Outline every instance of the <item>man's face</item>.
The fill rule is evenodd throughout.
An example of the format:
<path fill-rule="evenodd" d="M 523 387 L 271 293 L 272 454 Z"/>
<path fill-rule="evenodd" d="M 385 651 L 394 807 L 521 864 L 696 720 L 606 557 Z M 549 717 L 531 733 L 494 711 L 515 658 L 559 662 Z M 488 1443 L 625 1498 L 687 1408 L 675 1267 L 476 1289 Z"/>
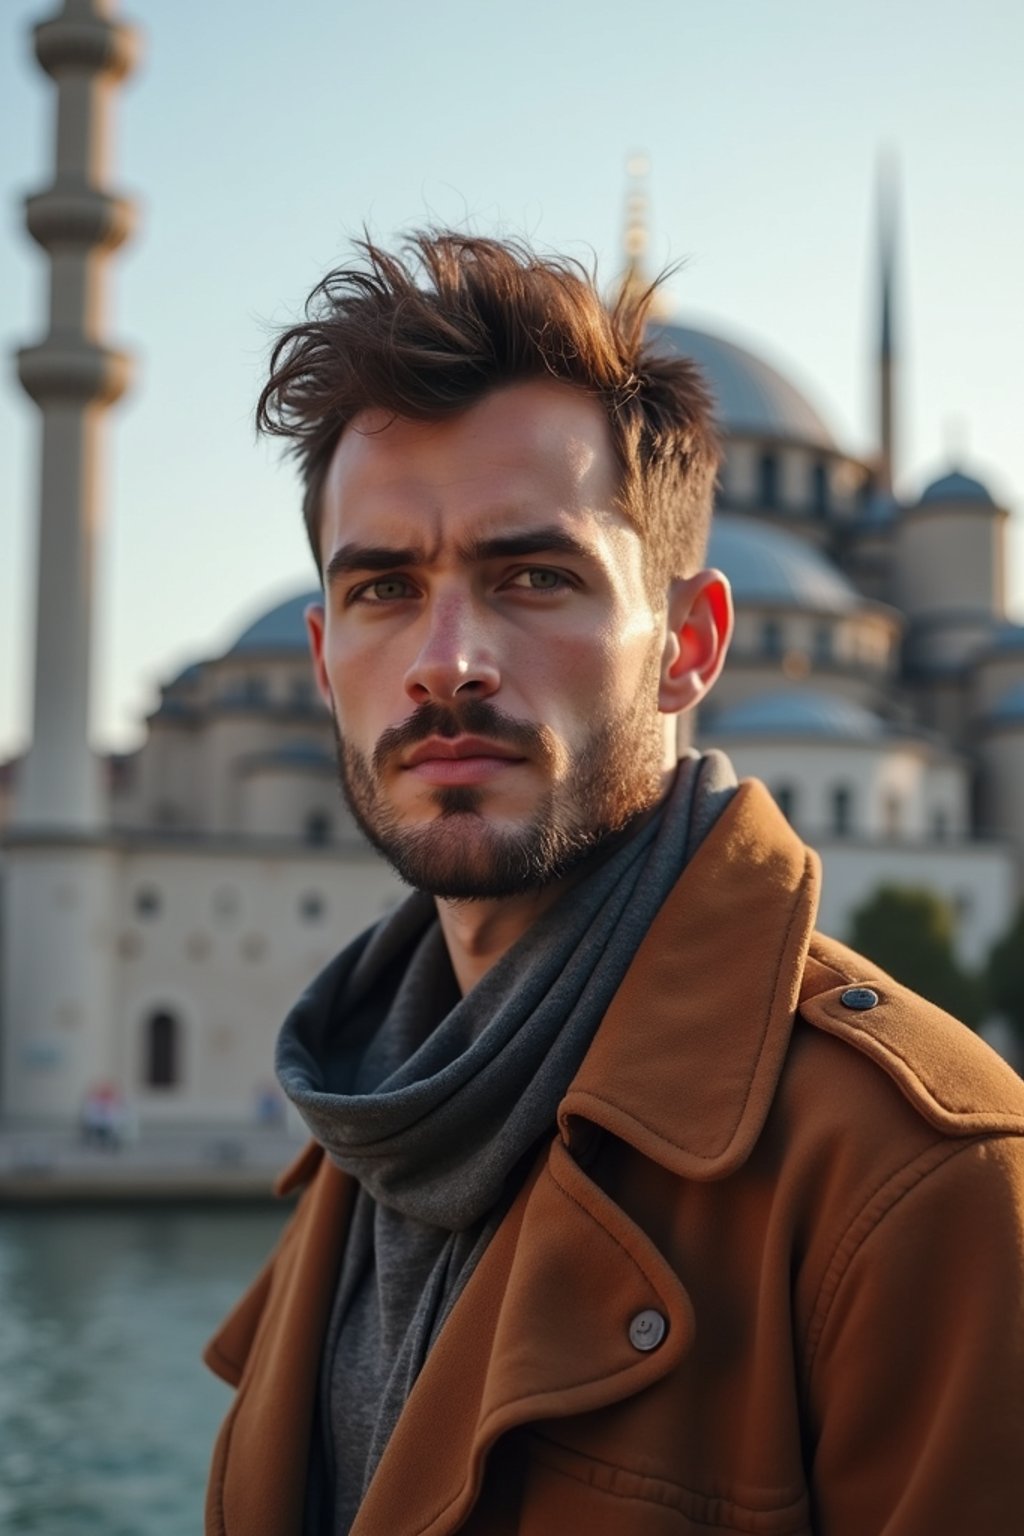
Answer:
<path fill-rule="evenodd" d="M 424 423 L 367 411 L 346 429 L 335 452 L 324 488 L 321 533 L 326 606 L 307 615 L 318 680 L 334 716 L 343 788 L 358 823 L 409 883 L 444 897 L 468 899 L 511 895 L 556 880 L 606 837 L 656 802 L 664 769 L 664 732 L 657 705 L 665 625 L 645 589 L 640 536 L 614 505 L 618 472 L 605 417 L 597 402 L 559 381 L 539 381 L 504 387 L 453 419 Z"/>

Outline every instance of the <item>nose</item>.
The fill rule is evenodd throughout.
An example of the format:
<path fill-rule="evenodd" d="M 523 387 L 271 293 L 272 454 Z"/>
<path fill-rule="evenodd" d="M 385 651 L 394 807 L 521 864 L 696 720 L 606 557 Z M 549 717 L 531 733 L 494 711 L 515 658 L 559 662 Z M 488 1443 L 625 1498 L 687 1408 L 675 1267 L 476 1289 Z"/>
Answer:
<path fill-rule="evenodd" d="M 488 698 L 500 687 L 500 673 L 492 650 L 488 644 L 483 618 L 466 597 L 452 594 L 432 605 L 423 618 L 424 630 L 418 651 L 405 676 L 404 684 L 408 696 L 417 705 L 429 702 L 451 702 L 457 698 Z"/>

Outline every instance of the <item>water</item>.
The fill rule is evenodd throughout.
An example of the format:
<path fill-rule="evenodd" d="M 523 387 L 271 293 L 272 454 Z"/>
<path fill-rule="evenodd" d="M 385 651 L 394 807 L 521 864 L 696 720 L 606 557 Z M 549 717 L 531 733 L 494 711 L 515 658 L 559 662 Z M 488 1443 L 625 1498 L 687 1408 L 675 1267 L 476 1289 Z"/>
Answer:
<path fill-rule="evenodd" d="M 195 1536 L 201 1531 L 205 1480 L 213 1439 L 232 1395 L 200 1362 L 201 1346 L 262 1263 L 286 1218 L 281 1209 L 263 1208 L 156 1208 L 133 1210 L 0 1211 L 0 1532 L 76 1536 Z"/>

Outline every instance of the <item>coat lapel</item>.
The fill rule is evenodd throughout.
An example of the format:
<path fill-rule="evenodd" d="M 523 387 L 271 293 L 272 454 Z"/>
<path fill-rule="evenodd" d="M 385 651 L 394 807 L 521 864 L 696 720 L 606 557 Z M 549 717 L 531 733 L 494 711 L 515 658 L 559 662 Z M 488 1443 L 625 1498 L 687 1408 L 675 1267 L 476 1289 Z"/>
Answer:
<path fill-rule="evenodd" d="M 651 1242 L 584 1174 L 561 1142 L 556 1142 L 522 1191 L 479 1264 L 420 1374 L 353 1526 L 351 1536 L 441 1536 L 458 1528 L 478 1495 L 487 1453 L 500 1437 L 522 1423 L 594 1411 L 640 1391 L 670 1371 L 691 1345 L 694 1327 L 692 1308 L 681 1283 Z M 663 1345 L 641 1354 L 629 1341 L 629 1324 L 636 1314 L 651 1307 L 661 1312 L 669 1326 Z"/>
<path fill-rule="evenodd" d="M 799 841 L 761 783 L 745 781 L 678 881 L 650 928 L 558 1113 L 563 1136 L 572 1141 L 579 1121 L 602 1127 L 682 1178 L 721 1178 L 742 1164 L 755 1144 L 771 1104 L 786 1055 L 817 906 L 820 865 L 816 855 Z"/>

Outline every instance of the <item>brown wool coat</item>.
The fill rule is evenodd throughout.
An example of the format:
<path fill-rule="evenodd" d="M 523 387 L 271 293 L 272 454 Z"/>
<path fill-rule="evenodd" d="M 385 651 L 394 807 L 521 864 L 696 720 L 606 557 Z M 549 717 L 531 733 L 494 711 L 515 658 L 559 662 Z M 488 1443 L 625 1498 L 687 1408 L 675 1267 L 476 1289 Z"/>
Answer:
<path fill-rule="evenodd" d="M 354 1536 L 706 1536 L 715 1531 L 778 1536 L 1018 1536 L 1024 1529 L 1024 1084 L 961 1026 L 844 948 L 812 933 L 819 869 L 759 784 L 744 783 L 653 924 L 561 1108 L 558 1129 L 469 1282 L 419 1377 L 352 1530 Z M 239 1391 L 215 1448 L 206 1515 L 209 1536 L 299 1536 L 315 1381 L 353 1187 L 314 1146 L 282 1178 L 282 1192 L 306 1185 L 295 1216 L 271 1260 L 208 1347 L 207 1362 Z M 661 1346 L 642 1352 L 630 1341 L 630 1321 L 649 1308 L 668 1321 Z M 880 1004 L 857 1013 L 840 1001 L 851 982 L 875 988 Z"/>

